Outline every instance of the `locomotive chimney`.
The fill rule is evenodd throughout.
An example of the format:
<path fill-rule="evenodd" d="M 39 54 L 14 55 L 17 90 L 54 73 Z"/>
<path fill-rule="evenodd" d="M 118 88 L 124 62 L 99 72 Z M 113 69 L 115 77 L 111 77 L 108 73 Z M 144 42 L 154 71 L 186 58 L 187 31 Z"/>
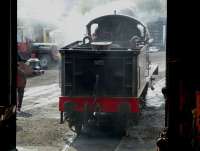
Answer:
<path fill-rule="evenodd" d="M 114 15 L 116 15 L 116 10 L 114 10 Z"/>

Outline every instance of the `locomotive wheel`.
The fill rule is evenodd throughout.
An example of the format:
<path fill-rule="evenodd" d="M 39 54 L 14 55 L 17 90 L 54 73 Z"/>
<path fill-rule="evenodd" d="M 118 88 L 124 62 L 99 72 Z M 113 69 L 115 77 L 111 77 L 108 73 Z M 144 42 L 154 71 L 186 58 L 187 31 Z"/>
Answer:
<path fill-rule="evenodd" d="M 114 131 L 115 135 L 119 136 L 123 136 L 126 135 L 127 121 L 128 123 L 127 119 L 125 115 L 118 115 L 114 120 Z"/>
<path fill-rule="evenodd" d="M 51 59 L 49 55 L 45 55 L 41 56 L 40 60 L 40 64 L 42 68 L 48 68 L 49 64 L 51 63 Z"/>
<path fill-rule="evenodd" d="M 77 121 L 75 125 L 75 131 L 77 135 L 80 135 L 81 134 L 82 126 L 82 122 L 81 121 Z"/>
<path fill-rule="evenodd" d="M 71 114 L 71 116 L 68 120 L 69 128 L 78 135 L 81 133 L 82 127 L 83 121 L 82 123 L 82 118 L 80 117 L 82 117 L 80 113 L 74 112 L 72 116 Z"/>
<path fill-rule="evenodd" d="M 76 118 L 75 129 L 75 133 L 76 131 L 77 135 L 80 135 L 82 128 L 83 122 L 82 118 L 82 114 L 80 113 L 76 113 Z"/>
<path fill-rule="evenodd" d="M 122 137 L 120 136 L 125 136 L 126 134 L 126 130 L 125 126 L 120 126 L 122 125 L 118 126 L 115 126 L 114 130 L 115 134 L 116 135 Z"/>

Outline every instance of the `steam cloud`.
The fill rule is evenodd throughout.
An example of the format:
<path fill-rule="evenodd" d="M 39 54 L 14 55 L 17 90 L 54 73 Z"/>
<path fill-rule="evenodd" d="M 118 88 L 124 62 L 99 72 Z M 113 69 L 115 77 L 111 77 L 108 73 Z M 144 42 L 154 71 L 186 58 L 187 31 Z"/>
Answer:
<path fill-rule="evenodd" d="M 52 25 L 56 29 L 49 34 L 54 38 L 56 43 L 58 43 L 60 47 L 69 43 L 73 41 L 82 39 L 85 33 L 85 26 L 90 20 L 103 15 L 109 14 L 113 14 L 115 9 L 118 14 L 122 14 L 129 15 L 134 17 L 145 24 L 151 21 L 153 21 L 161 17 L 166 17 L 166 0 L 18 0 L 18 22 L 23 22 L 24 25 L 28 27 L 36 24 L 47 25 Z M 30 35 L 30 31 L 27 31 L 27 36 Z M 32 37 L 34 37 L 34 33 L 32 33 Z"/>

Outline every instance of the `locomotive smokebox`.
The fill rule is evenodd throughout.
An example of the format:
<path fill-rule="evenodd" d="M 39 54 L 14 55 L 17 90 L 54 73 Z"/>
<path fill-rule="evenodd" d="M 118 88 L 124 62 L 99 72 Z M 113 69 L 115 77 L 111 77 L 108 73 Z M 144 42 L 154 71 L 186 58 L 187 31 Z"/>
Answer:
<path fill-rule="evenodd" d="M 104 41 L 106 42 L 93 42 L 91 43 L 93 51 L 94 50 L 109 50 L 112 43 L 113 42 L 108 42 Z"/>

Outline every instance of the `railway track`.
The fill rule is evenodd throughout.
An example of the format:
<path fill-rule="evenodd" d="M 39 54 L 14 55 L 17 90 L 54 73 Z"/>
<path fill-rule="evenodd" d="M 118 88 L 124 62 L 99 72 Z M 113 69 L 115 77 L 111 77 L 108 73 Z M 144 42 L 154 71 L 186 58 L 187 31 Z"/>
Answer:
<path fill-rule="evenodd" d="M 141 149 L 146 148 L 148 148 L 143 151 L 150 151 L 155 150 L 155 142 L 151 139 L 147 140 L 148 134 L 147 135 L 145 131 L 150 131 L 148 130 L 152 128 L 146 127 L 145 126 L 141 127 L 138 125 L 131 130 L 131 136 L 128 137 L 124 136 L 122 137 L 113 135 L 113 132 L 103 132 L 96 129 L 97 130 L 92 130 L 93 135 L 90 135 L 82 134 L 77 137 L 77 135 L 71 131 L 70 131 L 66 134 L 65 143 L 61 151 L 132 151 L 134 148 L 134 151 L 141 151 Z M 157 130 L 154 134 L 158 134 Z M 159 128 L 153 128 L 156 129 L 159 131 Z M 151 137 L 155 138 L 155 135 Z"/>
<path fill-rule="evenodd" d="M 93 136 L 89 136 L 85 134 L 82 134 L 78 136 L 74 133 L 70 131 L 66 134 L 66 138 L 64 139 L 65 143 L 61 151 L 119 151 L 120 145 L 121 145 L 121 141 L 123 138 L 124 137 L 114 138 L 107 135 L 103 132 L 97 132 L 94 134 L 93 132 Z"/>
<path fill-rule="evenodd" d="M 70 148 L 73 143 L 74 143 L 77 138 L 77 137 L 76 133 L 75 133 L 71 131 L 67 133 L 66 136 L 68 138 L 65 138 L 65 143 L 66 143 L 63 148 L 62 151 L 70 151 Z"/>
<path fill-rule="evenodd" d="M 116 138 L 118 139 L 114 138 L 105 136 L 97 137 L 95 136 L 91 138 L 88 138 L 84 136 L 76 137 L 78 136 L 74 135 L 64 141 L 66 144 L 64 145 L 62 150 L 60 151 L 134 151 L 152 151 L 156 149 L 155 147 L 155 143 L 152 139 L 148 141 L 144 141 L 140 136 L 131 137 L 131 138 L 124 136 L 125 137 Z"/>

